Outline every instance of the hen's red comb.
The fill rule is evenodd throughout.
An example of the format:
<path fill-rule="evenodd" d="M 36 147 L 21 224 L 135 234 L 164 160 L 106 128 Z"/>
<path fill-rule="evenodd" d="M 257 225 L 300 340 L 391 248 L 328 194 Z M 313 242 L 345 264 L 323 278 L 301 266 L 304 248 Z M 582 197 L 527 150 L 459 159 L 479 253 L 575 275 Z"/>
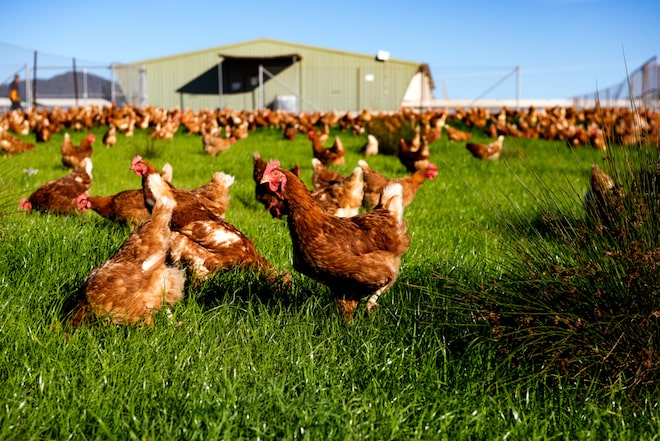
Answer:
<path fill-rule="evenodd" d="M 132 167 L 136 165 L 135 164 L 141 161 L 142 159 L 143 158 L 139 155 L 138 155 L 134 157 L 132 161 Z"/>

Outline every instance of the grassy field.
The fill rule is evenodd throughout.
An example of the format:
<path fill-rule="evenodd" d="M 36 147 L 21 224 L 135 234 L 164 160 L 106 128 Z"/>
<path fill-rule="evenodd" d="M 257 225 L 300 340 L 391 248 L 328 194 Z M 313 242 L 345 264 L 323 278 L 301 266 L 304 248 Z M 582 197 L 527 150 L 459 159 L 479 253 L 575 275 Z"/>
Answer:
<path fill-rule="evenodd" d="M 154 141 L 141 131 L 131 138 L 121 137 L 113 150 L 95 143 L 92 194 L 106 195 L 141 185 L 139 179 L 129 169 L 133 156 L 140 153 L 160 168 L 166 161 L 173 165 L 175 187 L 192 188 L 208 182 L 213 171 L 223 171 L 236 177 L 227 219 L 255 241 L 258 249 L 277 267 L 294 273 L 290 291 L 279 293 L 250 274 L 230 270 L 197 287 L 187 286 L 185 299 L 173 308 L 173 320 L 159 314 L 153 328 L 85 326 L 68 335 L 60 321 L 88 272 L 111 256 L 121 244 L 129 231 L 90 212 L 79 216 L 61 217 L 17 212 L 18 201 L 44 182 L 68 173 L 60 161 L 61 132 L 33 151 L 0 160 L 3 215 L 0 220 L 0 439 L 134 439 L 139 440 L 278 439 L 636 439 L 656 439 L 660 429 L 657 392 L 642 392 L 632 399 L 621 388 L 586 386 L 572 380 L 535 374 L 543 368 L 522 354 L 503 380 L 492 375 L 501 365 L 501 355 L 473 306 L 463 300 L 462 293 L 491 283 L 493 275 L 503 273 L 515 257 L 497 218 L 535 218 L 546 194 L 574 216 L 584 216 L 581 199 L 588 188 L 591 163 L 603 164 L 603 153 L 589 148 L 570 150 L 560 143 L 507 138 L 501 160 L 487 163 L 471 157 L 462 143 L 450 143 L 445 136 L 431 145 L 432 158 L 440 170 L 435 181 L 427 181 L 405 213 L 412 239 L 395 286 L 379 300 L 381 307 L 371 316 L 360 309 L 353 323 L 347 326 L 338 314 L 326 288 L 292 271 L 290 238 L 284 221 L 272 219 L 253 196 L 252 153 L 258 150 L 264 158 L 277 158 L 286 166 L 300 165 L 304 181 L 311 182 L 311 143 L 302 135 L 291 143 L 276 129 L 261 129 L 214 158 L 203 153 L 200 137 L 180 132 L 173 141 Z M 345 175 L 356 165 L 365 139 L 337 131 L 347 149 Z M 394 156 L 368 158 L 369 165 L 390 177 L 401 176 L 406 172 Z M 71 133 L 76 144 L 85 134 Z M 475 131 L 476 140 L 488 140 Z"/>

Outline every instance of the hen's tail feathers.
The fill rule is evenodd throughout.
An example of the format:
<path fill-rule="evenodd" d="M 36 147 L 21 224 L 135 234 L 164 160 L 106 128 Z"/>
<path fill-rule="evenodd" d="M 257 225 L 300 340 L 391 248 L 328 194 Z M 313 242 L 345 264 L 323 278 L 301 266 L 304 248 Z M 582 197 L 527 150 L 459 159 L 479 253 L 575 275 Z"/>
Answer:
<path fill-rule="evenodd" d="M 164 180 L 170 183 L 172 182 L 173 174 L 173 169 L 171 163 L 167 163 L 163 165 L 163 166 L 160 174 L 163 179 Z"/>
<path fill-rule="evenodd" d="M 68 324 L 74 329 L 80 325 L 88 322 L 95 317 L 93 310 L 90 305 L 86 302 L 80 300 L 68 314 L 64 318 L 63 322 Z"/>
<path fill-rule="evenodd" d="M 396 218 L 401 226 L 403 222 L 403 208 L 402 185 L 398 183 L 389 183 L 382 192 L 380 206 L 390 211 Z"/>
<path fill-rule="evenodd" d="M 215 172 L 213 175 L 213 180 L 217 182 L 217 183 L 226 187 L 230 187 L 234 183 L 235 179 L 235 177 L 231 175 L 229 175 L 223 172 Z"/>
<path fill-rule="evenodd" d="M 364 171 L 360 166 L 354 168 L 351 174 L 347 179 L 351 180 L 350 179 L 358 181 L 358 180 L 362 180 Z"/>
<path fill-rule="evenodd" d="M 84 158 L 82 162 L 81 160 L 81 164 L 84 164 L 84 168 L 86 173 L 91 177 L 92 177 L 92 172 L 93 166 L 92 159 L 88 157 L 89 158 Z"/>

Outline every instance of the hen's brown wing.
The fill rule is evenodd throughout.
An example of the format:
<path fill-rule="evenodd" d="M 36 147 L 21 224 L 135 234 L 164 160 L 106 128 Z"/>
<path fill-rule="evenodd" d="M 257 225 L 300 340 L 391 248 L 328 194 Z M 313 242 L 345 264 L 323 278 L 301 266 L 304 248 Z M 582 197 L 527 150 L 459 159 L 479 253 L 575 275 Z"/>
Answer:
<path fill-rule="evenodd" d="M 323 208 L 331 214 L 340 217 L 349 217 L 358 214 L 363 201 L 364 189 L 363 173 L 361 167 L 356 167 L 351 174 L 340 182 L 334 183 L 325 187 L 316 190 L 311 194 Z"/>
<path fill-rule="evenodd" d="M 197 195 L 210 210 L 216 215 L 223 218 L 229 206 L 230 200 L 230 187 L 234 182 L 234 177 L 221 172 L 214 172 L 210 182 L 204 185 L 191 190 L 193 194 Z"/>
<path fill-rule="evenodd" d="M 131 189 L 122 191 L 111 196 L 89 196 L 86 198 L 91 204 L 90 208 L 102 216 L 114 221 L 126 223 L 130 225 L 138 225 L 149 217 L 150 214 L 145 204 L 143 190 L 139 189 Z"/>
<path fill-rule="evenodd" d="M 312 185 L 314 189 L 318 189 L 323 188 L 336 183 L 340 183 L 344 180 L 344 176 L 338 172 L 334 170 L 328 168 L 316 157 L 312 159 L 313 172 L 312 177 Z"/>
<path fill-rule="evenodd" d="M 320 271 L 331 277 L 333 273 L 341 273 L 348 265 L 358 271 L 362 265 L 362 270 L 366 270 L 365 263 L 374 264 L 379 268 L 383 266 L 372 260 L 374 255 L 380 258 L 387 258 L 402 254 L 409 244 L 409 239 L 405 232 L 405 225 L 401 226 L 388 210 L 375 210 L 348 218 L 340 218 L 332 216 L 323 219 L 323 223 L 312 220 L 309 224 L 296 225 L 296 235 L 292 237 L 294 245 L 294 256 L 299 256 L 298 264 L 304 266 L 305 270 L 316 267 L 313 272 Z M 338 276 L 347 276 L 340 274 L 334 274 Z M 355 275 L 349 277 L 359 277 Z"/>
<path fill-rule="evenodd" d="M 172 261 L 189 267 L 197 277 L 202 278 L 222 270 L 235 267 L 249 268 L 257 270 L 266 269 L 274 274 L 276 272 L 274 268 L 256 249 L 253 242 L 234 226 L 221 219 L 206 219 L 193 221 L 176 229 L 172 234 L 172 245 L 169 253 Z"/>

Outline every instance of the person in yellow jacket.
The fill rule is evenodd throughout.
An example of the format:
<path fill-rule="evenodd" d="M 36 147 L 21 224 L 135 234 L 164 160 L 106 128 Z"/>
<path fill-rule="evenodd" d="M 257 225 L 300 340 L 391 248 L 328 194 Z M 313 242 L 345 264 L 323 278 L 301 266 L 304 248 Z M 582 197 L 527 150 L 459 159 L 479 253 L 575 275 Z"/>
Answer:
<path fill-rule="evenodd" d="M 8 92 L 8 96 L 11 102 L 11 106 L 10 110 L 22 110 L 21 103 L 19 88 L 19 76 L 20 75 L 16 74 L 13 81 L 9 86 Z"/>

